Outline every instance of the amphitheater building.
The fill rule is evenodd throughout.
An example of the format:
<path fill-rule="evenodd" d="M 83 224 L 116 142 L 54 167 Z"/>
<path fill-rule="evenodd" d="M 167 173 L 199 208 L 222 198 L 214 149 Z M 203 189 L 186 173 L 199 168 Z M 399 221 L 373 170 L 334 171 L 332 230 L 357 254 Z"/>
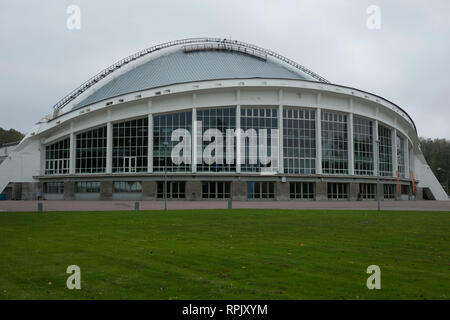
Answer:
<path fill-rule="evenodd" d="M 231 199 L 236 200 L 375 200 L 379 191 L 380 199 L 411 200 L 416 199 L 445 200 L 447 196 L 426 162 L 420 148 L 416 126 L 405 110 L 384 98 L 355 88 L 333 84 L 305 67 L 270 50 L 238 41 L 213 38 L 197 38 L 174 41 L 151 47 L 123 59 L 88 80 L 57 103 L 50 114 L 41 119 L 0 165 L 0 189 L 11 199 L 33 200 L 39 197 L 49 200 L 158 200 L 164 197 L 164 185 L 168 199 L 189 200 Z M 377 178 L 381 186 L 377 192 Z"/>

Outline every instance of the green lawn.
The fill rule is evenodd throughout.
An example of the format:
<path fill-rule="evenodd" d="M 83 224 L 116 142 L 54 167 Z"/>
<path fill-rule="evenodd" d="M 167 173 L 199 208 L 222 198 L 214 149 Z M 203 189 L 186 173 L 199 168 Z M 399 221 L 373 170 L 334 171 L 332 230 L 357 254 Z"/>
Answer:
<path fill-rule="evenodd" d="M 21 213 L 0 213 L 0 299 L 450 299 L 450 212 L 405 212 L 248 210 L 194 210 L 190 211 L 148 212 Z M 373 263 L 381 268 L 381 290 L 368 290 L 366 286 L 366 268 Z M 66 268 L 74 264 L 81 268 L 81 290 L 68 290 Z"/>

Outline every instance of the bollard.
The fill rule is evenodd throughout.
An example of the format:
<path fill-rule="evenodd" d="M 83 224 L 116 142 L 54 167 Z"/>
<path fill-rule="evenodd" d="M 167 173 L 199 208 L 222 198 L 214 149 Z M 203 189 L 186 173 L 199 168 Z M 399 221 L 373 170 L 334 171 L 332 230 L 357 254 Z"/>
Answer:
<path fill-rule="evenodd" d="M 228 200 L 228 209 L 232 209 L 232 200 L 230 197 Z"/>
<path fill-rule="evenodd" d="M 140 203 L 139 202 L 135 202 L 135 211 L 139 211 L 140 209 Z"/>
<path fill-rule="evenodd" d="M 43 203 L 39 202 L 38 204 L 37 211 L 38 213 L 42 213 L 43 211 Z"/>

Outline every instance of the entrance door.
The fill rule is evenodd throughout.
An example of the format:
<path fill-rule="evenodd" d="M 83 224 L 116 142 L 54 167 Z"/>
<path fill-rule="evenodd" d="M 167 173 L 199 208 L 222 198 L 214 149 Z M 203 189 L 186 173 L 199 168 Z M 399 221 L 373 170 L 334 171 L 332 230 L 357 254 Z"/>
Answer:
<path fill-rule="evenodd" d="M 133 173 L 136 172 L 136 157 L 124 157 L 124 172 L 129 172 Z"/>

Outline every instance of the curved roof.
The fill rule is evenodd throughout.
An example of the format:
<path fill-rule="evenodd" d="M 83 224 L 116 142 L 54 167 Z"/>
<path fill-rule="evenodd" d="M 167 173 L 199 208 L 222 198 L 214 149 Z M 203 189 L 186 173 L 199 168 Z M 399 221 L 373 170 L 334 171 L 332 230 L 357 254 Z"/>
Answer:
<path fill-rule="evenodd" d="M 59 110 L 72 103 L 73 110 L 109 98 L 128 93 L 172 84 L 215 79 L 246 78 L 278 78 L 315 81 L 328 83 L 327 80 L 303 66 L 291 60 L 272 51 L 250 44 L 234 40 L 215 38 L 191 38 L 164 43 L 140 51 L 117 62 L 97 74 L 72 91 L 55 104 L 53 108 Z M 117 71 L 130 63 L 128 71 L 124 69 Z"/>
<path fill-rule="evenodd" d="M 276 78 L 302 80 L 316 80 L 305 73 L 290 70 L 278 63 L 254 56 L 232 51 L 196 51 L 186 52 L 180 49 L 174 52 L 149 61 L 119 76 L 115 79 L 107 83 L 97 91 L 79 103 L 74 108 L 78 108 L 116 96 L 133 92 L 165 86 L 174 84 L 192 82 L 205 80 L 243 78 Z"/>

